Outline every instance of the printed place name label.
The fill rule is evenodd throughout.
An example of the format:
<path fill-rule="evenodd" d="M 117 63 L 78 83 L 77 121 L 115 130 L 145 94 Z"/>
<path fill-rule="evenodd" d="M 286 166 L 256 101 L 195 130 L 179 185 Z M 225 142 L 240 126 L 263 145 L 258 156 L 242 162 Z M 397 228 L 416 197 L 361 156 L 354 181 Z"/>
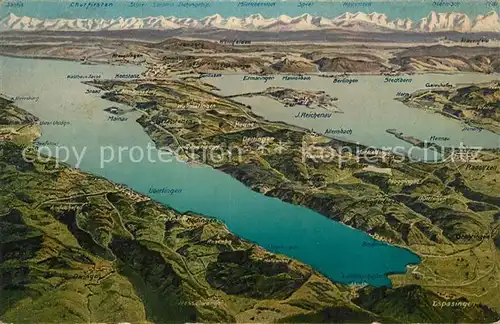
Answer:
<path fill-rule="evenodd" d="M 353 133 L 352 129 L 342 129 L 344 128 L 337 129 L 333 129 L 329 128 L 325 130 L 325 134 L 329 134 L 344 135 L 350 135 Z"/>
<path fill-rule="evenodd" d="M 353 79 L 347 78 L 339 79 L 335 78 L 333 81 L 333 83 L 348 84 L 357 83 L 360 81 L 357 79 Z"/>
<path fill-rule="evenodd" d="M 136 79 L 140 78 L 140 75 L 138 74 L 131 74 L 127 73 L 125 74 L 116 74 L 115 77 L 117 79 Z"/>
<path fill-rule="evenodd" d="M 284 76 L 283 75 L 282 80 L 288 81 L 292 81 L 296 80 L 301 81 L 307 81 L 311 80 L 311 77 L 309 76 L 305 76 L 299 75 L 297 76 Z"/>
<path fill-rule="evenodd" d="M 439 136 L 431 136 L 430 139 L 430 141 L 449 141 L 450 139 L 449 137 Z"/>
<path fill-rule="evenodd" d="M 413 79 L 409 78 L 397 77 L 385 77 L 384 82 L 385 83 L 409 83 L 413 82 Z"/>
<path fill-rule="evenodd" d="M 307 112 L 300 112 L 293 118 L 309 118 L 313 119 L 322 118 L 330 118 L 332 115 L 332 113 L 325 113 Z"/>
<path fill-rule="evenodd" d="M 24 3 L 21 1 L 8 1 L 4 3 L 3 6 L 7 8 L 20 8 L 24 7 Z"/>
<path fill-rule="evenodd" d="M 299 2 L 297 5 L 299 8 L 310 7 L 315 3 L 311 2 Z"/>
<path fill-rule="evenodd" d="M 69 5 L 70 8 L 81 8 L 85 9 L 96 8 L 108 8 L 113 7 L 113 3 L 111 2 L 71 2 Z"/>
<path fill-rule="evenodd" d="M 276 3 L 274 2 L 267 2 L 269 1 L 263 2 L 248 2 L 244 1 L 246 2 L 238 2 L 237 6 L 240 7 L 272 7 L 276 6 Z"/>
<path fill-rule="evenodd" d="M 115 116 L 110 116 L 109 115 L 108 120 L 113 121 L 126 121 L 129 119 L 125 117 Z"/>
<path fill-rule="evenodd" d="M 467 164 L 466 166 L 466 170 L 479 171 L 495 171 L 497 170 L 497 166 L 496 165 L 474 164 Z"/>
<path fill-rule="evenodd" d="M 247 76 L 243 76 L 243 81 L 262 81 L 266 82 L 270 80 L 275 80 L 275 77 L 273 76 L 263 76 L 245 75 Z"/>
<path fill-rule="evenodd" d="M 53 126 L 62 126 L 64 127 L 70 124 L 70 122 L 68 121 L 59 121 L 55 120 L 57 121 L 41 121 L 40 120 L 39 125 L 44 126 L 50 125 Z"/>
<path fill-rule="evenodd" d="M 37 102 L 39 101 L 39 97 L 29 96 L 16 96 L 14 99 L 14 101 L 32 101 Z"/>

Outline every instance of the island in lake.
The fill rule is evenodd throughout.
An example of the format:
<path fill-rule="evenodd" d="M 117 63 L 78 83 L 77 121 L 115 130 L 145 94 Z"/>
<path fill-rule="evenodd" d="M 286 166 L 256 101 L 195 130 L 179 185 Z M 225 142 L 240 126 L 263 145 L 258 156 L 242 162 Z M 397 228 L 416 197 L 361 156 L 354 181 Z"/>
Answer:
<path fill-rule="evenodd" d="M 261 96 L 265 96 L 278 101 L 286 106 L 284 107 L 302 106 L 307 107 L 312 109 L 319 108 L 338 113 L 343 113 L 334 103 L 339 99 L 336 97 L 332 97 L 324 91 L 300 90 L 281 87 L 269 87 L 262 92 L 248 93 L 230 96 L 231 97 L 238 97 L 243 96 L 248 97 Z"/>
<path fill-rule="evenodd" d="M 111 114 L 116 115 L 122 115 L 126 113 L 127 111 L 124 109 L 117 107 L 113 106 L 105 109 L 103 110 Z"/>

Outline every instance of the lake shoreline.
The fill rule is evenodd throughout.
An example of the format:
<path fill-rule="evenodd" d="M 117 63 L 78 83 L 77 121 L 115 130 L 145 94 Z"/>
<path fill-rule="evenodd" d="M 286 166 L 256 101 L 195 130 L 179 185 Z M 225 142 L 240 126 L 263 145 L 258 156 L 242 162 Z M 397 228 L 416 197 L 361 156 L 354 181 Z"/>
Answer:
<path fill-rule="evenodd" d="M 152 199 L 181 212 L 191 210 L 196 213 L 216 218 L 223 222 L 234 234 L 263 246 L 280 246 L 299 245 L 299 250 L 270 250 L 276 253 L 281 253 L 310 265 L 315 269 L 321 269 L 332 281 L 343 282 L 339 272 L 350 273 L 370 267 L 372 273 L 381 275 L 369 283 L 376 286 L 392 284 L 384 274 L 389 270 L 404 274 L 407 263 L 418 262 L 419 258 L 411 251 L 391 246 L 361 249 L 362 242 L 374 240 L 361 230 L 347 230 L 345 226 L 305 207 L 290 204 L 256 193 L 227 174 L 211 168 L 192 168 L 185 164 L 172 163 L 168 165 L 169 172 L 165 172 L 165 166 L 159 165 L 122 163 L 119 168 L 99 168 L 96 158 L 88 154 L 80 166 L 81 170 L 103 177 L 114 183 L 125 183 L 136 191 L 144 194 L 152 187 L 177 187 L 183 189 L 182 194 L 164 196 L 152 195 Z M 47 140 L 65 145 L 121 145 L 144 145 L 152 140 L 132 117 L 126 122 L 109 122 L 104 109 L 109 107 L 109 101 L 93 95 L 84 95 L 86 85 L 77 80 L 66 80 L 67 72 L 87 74 L 91 71 L 102 70 L 104 79 L 114 76 L 116 67 L 105 68 L 101 66 L 72 64 L 55 60 L 47 64 L 16 62 L 21 65 L 6 65 L 6 75 L 16 75 L 16 69 L 34 69 L 31 83 L 45 85 L 41 88 L 26 85 L 27 89 L 45 93 L 40 102 L 34 103 L 24 101 L 19 103 L 22 108 L 35 113 L 43 120 L 66 119 L 71 120 L 72 130 L 63 127 L 43 126 L 42 140 Z M 22 89 L 16 86 L 15 78 L 6 83 L 4 91 L 14 96 L 19 95 Z M 64 111 L 50 94 L 58 94 L 61 87 L 64 84 Z M 46 68 L 53 70 L 52 82 L 46 82 Z M 352 245 L 352 250 L 345 251 L 335 248 L 343 244 Z M 263 226 L 257 230 L 251 224 L 259 223 Z M 89 125 L 93 126 L 94 132 L 87 132 Z M 197 185 L 201 178 L 207 185 Z"/>

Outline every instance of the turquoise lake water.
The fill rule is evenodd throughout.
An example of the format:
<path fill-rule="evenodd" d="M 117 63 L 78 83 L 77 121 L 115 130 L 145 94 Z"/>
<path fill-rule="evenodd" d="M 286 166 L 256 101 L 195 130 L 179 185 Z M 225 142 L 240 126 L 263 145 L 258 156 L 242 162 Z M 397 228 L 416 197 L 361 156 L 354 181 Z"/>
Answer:
<path fill-rule="evenodd" d="M 150 162 L 146 160 L 135 164 L 129 155 L 124 154 L 120 162 L 118 156 L 102 167 L 100 158 L 103 147 L 126 147 L 138 146 L 145 150 L 152 142 L 135 119 L 139 115 L 127 114 L 128 122 L 108 121 L 109 116 L 103 109 L 116 104 L 106 101 L 93 94 L 84 94 L 88 87 L 78 80 L 66 78 L 68 74 L 101 74 L 103 79 L 113 78 L 116 73 L 140 73 L 139 68 L 133 67 L 80 65 L 74 62 L 0 57 L 0 91 L 12 97 L 21 96 L 39 97 L 37 101 L 17 100 L 16 104 L 39 117 L 41 121 L 63 121 L 71 123 L 65 126 L 43 125 L 41 141 L 55 142 L 59 146 L 75 148 L 79 152 L 86 148 L 80 169 L 128 186 L 182 212 L 191 211 L 222 220 L 234 234 L 254 242 L 274 252 L 280 252 L 310 265 L 335 281 L 346 283 L 366 283 L 377 286 L 391 285 L 385 273 L 406 272 L 406 265 L 419 263 L 419 257 L 407 250 L 385 244 L 369 247 L 374 240 L 363 232 L 340 224 L 310 210 L 258 194 L 224 173 L 208 167 L 195 167 L 179 162 Z M 150 188 L 181 189 L 180 193 L 148 195 Z M 67 162 L 74 165 L 76 161 L 73 154 Z"/>

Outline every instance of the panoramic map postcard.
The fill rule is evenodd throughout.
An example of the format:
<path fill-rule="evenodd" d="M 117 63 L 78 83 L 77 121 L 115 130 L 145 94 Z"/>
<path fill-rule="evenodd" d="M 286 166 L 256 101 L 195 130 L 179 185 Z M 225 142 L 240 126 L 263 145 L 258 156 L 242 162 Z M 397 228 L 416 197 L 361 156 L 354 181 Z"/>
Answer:
<path fill-rule="evenodd" d="M 0 323 L 161 323 L 500 323 L 500 0 L 282 0 L 0 0 Z"/>

